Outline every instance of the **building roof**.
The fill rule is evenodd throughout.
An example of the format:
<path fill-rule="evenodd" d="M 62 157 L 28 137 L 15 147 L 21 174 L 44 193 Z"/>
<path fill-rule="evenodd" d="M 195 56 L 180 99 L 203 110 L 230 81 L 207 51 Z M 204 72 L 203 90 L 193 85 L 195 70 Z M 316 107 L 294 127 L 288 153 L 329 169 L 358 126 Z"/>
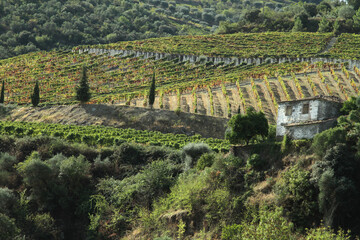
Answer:
<path fill-rule="evenodd" d="M 318 96 L 311 97 L 300 99 L 294 100 L 282 101 L 278 102 L 279 104 L 284 103 L 288 103 L 297 102 L 313 100 L 322 100 L 334 102 L 341 103 L 343 102 L 343 100 L 337 97 L 333 96 L 317 95 Z"/>
<path fill-rule="evenodd" d="M 330 121 L 334 121 L 338 119 L 336 118 L 330 118 L 332 119 L 321 120 L 309 121 L 299 122 L 287 124 L 283 124 L 283 126 L 288 127 L 293 127 L 297 126 L 310 125 L 324 123 Z"/>

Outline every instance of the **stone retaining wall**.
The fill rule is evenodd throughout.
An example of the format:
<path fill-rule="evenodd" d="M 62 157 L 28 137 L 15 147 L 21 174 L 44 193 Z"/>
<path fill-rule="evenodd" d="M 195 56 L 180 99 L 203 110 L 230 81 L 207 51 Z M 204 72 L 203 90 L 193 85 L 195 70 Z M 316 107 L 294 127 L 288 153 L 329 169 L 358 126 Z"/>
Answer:
<path fill-rule="evenodd" d="M 157 60 L 165 58 L 173 59 L 178 58 L 182 61 L 189 61 L 190 63 L 194 63 L 199 61 L 208 62 L 212 62 L 215 64 L 222 62 L 229 64 L 234 63 L 235 65 L 239 65 L 244 63 L 249 64 L 254 64 L 258 65 L 263 63 L 266 61 L 273 63 L 296 62 L 296 61 L 305 62 L 315 63 L 320 62 L 329 63 L 349 63 L 348 67 L 352 69 L 356 66 L 356 67 L 360 68 L 360 60 L 342 59 L 320 58 L 287 58 L 283 57 L 279 58 L 248 58 L 226 57 L 214 57 L 191 55 L 172 54 L 166 53 L 144 52 L 143 51 L 127 50 L 105 49 L 87 48 L 89 49 L 80 49 L 79 54 L 86 52 L 95 54 L 99 55 L 104 54 L 111 56 L 118 56 L 122 57 L 130 55 L 133 55 L 137 57 L 141 56 L 145 59 L 154 57 L 156 61 Z"/>

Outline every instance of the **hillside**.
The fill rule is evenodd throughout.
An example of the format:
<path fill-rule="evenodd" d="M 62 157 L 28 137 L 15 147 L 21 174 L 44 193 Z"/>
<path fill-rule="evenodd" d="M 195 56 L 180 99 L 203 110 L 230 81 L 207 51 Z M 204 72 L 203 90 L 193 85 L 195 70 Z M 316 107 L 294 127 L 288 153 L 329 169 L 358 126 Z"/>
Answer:
<path fill-rule="evenodd" d="M 133 1 L 125 0 L 108 0 L 104 1 L 90 0 L 81 1 L 67 0 L 60 0 L 42 1 L 38 0 L 26 1 L 2 0 L 0 4 L 0 59 L 6 58 L 38 50 L 65 49 L 70 49 L 81 44 L 86 45 L 114 43 L 119 41 L 136 40 L 177 35 L 202 35 L 212 33 L 256 32 L 280 31 L 290 32 L 294 27 L 296 18 L 301 19 L 301 24 L 294 29 L 298 32 L 310 32 L 359 33 L 357 22 L 359 18 L 355 13 L 359 7 L 347 5 L 345 1 L 332 1 L 308 0 L 304 2 L 295 0 L 272 0 L 260 1 L 238 0 L 221 1 L 213 0 L 140 0 Z M 325 20 L 322 28 L 319 28 L 322 16 Z"/>
<path fill-rule="evenodd" d="M 300 34 L 284 33 L 213 35 L 201 37 L 189 37 L 181 39 L 177 37 L 153 39 L 142 41 L 132 41 L 119 44 L 120 48 L 139 50 L 137 57 L 131 51 L 109 55 L 100 49 L 96 54 L 78 53 L 84 47 L 78 47 L 73 52 L 63 51 L 36 52 L 0 61 L 0 76 L 5 82 L 5 103 L 28 104 L 30 95 L 36 80 L 40 82 L 41 105 L 68 104 L 76 103 L 74 90 L 78 83 L 82 65 L 86 64 L 92 95 L 91 103 L 120 104 L 141 107 L 147 107 L 149 84 L 154 72 L 156 80 L 156 97 L 154 106 L 158 109 L 187 112 L 226 118 L 240 112 L 245 113 L 247 107 L 251 106 L 256 109 L 264 111 L 271 123 L 275 122 L 278 101 L 291 100 L 318 95 L 333 95 L 345 100 L 358 94 L 359 83 L 359 63 L 352 60 L 356 54 L 358 35 L 342 35 L 334 39 L 331 34 L 304 33 Z M 342 64 L 320 63 L 323 59 L 318 57 L 332 57 L 326 61 L 343 62 Z M 102 46 L 109 52 L 116 44 Z M 197 49 L 191 52 L 198 55 L 188 55 L 191 49 Z M 347 45 L 341 45 L 348 38 Z M 210 57 L 213 51 L 216 57 Z M 346 67 L 349 61 L 352 67 Z M 211 48 L 214 44 L 219 47 Z"/>
<path fill-rule="evenodd" d="M 44 123 L 53 123 L 70 125 L 91 126 L 109 126 L 123 129 L 130 128 L 139 130 L 158 131 L 163 133 L 184 134 L 188 136 L 192 136 L 196 133 L 206 138 L 224 138 L 224 135 L 226 127 L 227 119 L 223 118 L 217 118 L 208 116 L 183 113 L 177 114 L 173 111 L 159 110 L 148 111 L 148 109 L 115 105 L 90 104 L 86 105 L 60 105 L 38 108 L 26 107 L 3 109 L 0 115 L 0 120 L 5 121 L 35 122 Z M 206 127 L 202 124 L 206 122 Z"/>
<path fill-rule="evenodd" d="M 69 49 L 80 44 L 101 44 L 127 40 L 132 40 L 174 35 L 199 35 L 214 32 L 221 21 L 236 22 L 247 9 L 260 9 L 264 7 L 262 2 L 242 1 L 223 1 L 191 0 L 181 1 L 161 0 L 141 0 L 133 1 L 123 0 L 119 1 L 115 0 L 97 1 L 88 0 L 84 1 L 61 0 L 44 1 L 35 0 L 31 1 L 0 1 L 0 58 L 5 58 L 38 50 L 63 49 Z M 295 1 L 285 0 L 287 1 L 266 1 L 267 7 L 280 9 Z"/>
<path fill-rule="evenodd" d="M 358 175 L 360 168 L 360 103 L 360 69 L 358 35 L 325 33 L 275 33 L 238 33 L 234 34 L 154 38 L 100 45 L 81 45 L 69 50 L 40 51 L 0 60 L 0 79 L 4 88 L 4 103 L 0 105 L 0 238 L 6 240 L 27 239 L 31 240 L 90 239 L 118 240 L 122 239 L 187 240 L 193 239 L 310 240 L 332 239 L 343 240 L 356 239 L 360 232 L 360 179 Z M 346 101 L 336 127 L 325 131 L 308 140 L 293 140 L 285 136 L 281 143 L 276 140 L 274 124 L 276 120 L 278 102 L 299 99 L 317 95 L 332 95 Z M 239 128 L 254 131 L 261 128 L 262 133 L 247 135 L 240 145 L 232 145 L 224 136 L 236 128 L 226 127 L 229 118 L 239 113 L 237 117 L 245 120 Z M 89 81 L 91 96 L 90 101 L 79 104 L 75 94 L 81 78 Z M 202 8 L 207 4 L 229 4 L 233 1 L 183 0 L 174 3 Z M 30 106 L 30 99 L 36 82 L 40 88 L 40 106 Z M 149 107 L 149 86 L 154 77 L 156 87 L 154 105 Z M 168 1 L 148 1 L 148 4 L 164 4 Z M 266 114 L 254 113 L 249 107 Z M 129 2 L 119 1 L 120 7 Z M 74 1 L 72 6 L 83 4 Z"/>

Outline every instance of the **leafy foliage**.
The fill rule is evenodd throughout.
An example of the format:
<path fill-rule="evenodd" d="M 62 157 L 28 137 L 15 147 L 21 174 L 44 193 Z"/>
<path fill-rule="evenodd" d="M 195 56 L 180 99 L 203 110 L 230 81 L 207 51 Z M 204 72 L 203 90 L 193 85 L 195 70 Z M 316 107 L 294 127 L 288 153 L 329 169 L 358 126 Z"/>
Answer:
<path fill-rule="evenodd" d="M 85 103 L 89 101 L 91 97 L 90 88 L 88 82 L 86 66 L 83 66 L 82 68 L 82 72 L 79 86 L 78 87 L 76 90 L 76 100 L 80 101 L 81 103 Z"/>
<path fill-rule="evenodd" d="M 0 133 L 3 134 L 17 136 L 36 136 L 40 134 L 47 136 L 55 136 L 72 142 L 85 143 L 91 145 L 107 146 L 120 145 L 125 142 L 149 143 L 149 144 L 157 146 L 161 145 L 178 149 L 191 142 L 198 143 L 207 143 L 214 151 L 228 151 L 229 147 L 228 141 L 222 139 L 208 138 L 202 138 L 198 135 L 191 136 L 187 136 L 183 134 L 164 134 L 159 132 L 142 130 L 126 129 L 122 129 L 110 127 L 96 126 L 80 126 L 72 125 L 50 124 L 30 122 L 8 122 L 2 121 L 0 124 Z M 22 152 L 18 152 L 20 156 L 29 151 L 35 149 L 30 145 L 38 145 L 40 142 L 32 141 L 26 142 L 26 137 L 21 141 L 24 141 Z M 124 162 L 131 162 L 132 156 L 126 156 L 127 160 Z M 140 158 L 134 158 L 137 162 Z M 125 145 L 120 148 L 125 148 Z"/>
<path fill-rule="evenodd" d="M 298 227 L 304 228 L 309 227 L 315 222 L 320 221 L 317 218 L 319 211 L 317 201 L 317 192 L 315 187 L 310 181 L 310 172 L 302 169 L 297 165 L 295 165 L 286 171 L 281 175 L 281 179 L 277 182 L 275 187 L 275 191 L 277 195 L 277 200 L 280 206 L 282 206 L 289 216 L 291 221 Z"/>
<path fill-rule="evenodd" d="M 39 85 L 38 81 L 36 81 L 33 92 L 31 96 L 31 102 L 34 107 L 38 106 L 38 105 L 40 102 L 40 96 Z"/>
<path fill-rule="evenodd" d="M 226 132 L 226 138 L 229 139 L 230 143 L 234 144 L 238 144 L 244 141 L 248 144 L 250 140 L 259 135 L 263 138 L 268 135 L 268 122 L 264 114 L 265 113 L 260 112 L 256 113 L 254 109 L 249 108 L 246 115 L 238 114 L 234 116 L 229 120 L 228 125 L 231 131 Z"/>
<path fill-rule="evenodd" d="M 151 107 L 152 109 L 155 99 L 155 71 L 153 74 L 152 81 L 150 86 L 149 95 L 149 104 Z"/>
<path fill-rule="evenodd" d="M 292 230 L 294 228 L 293 224 L 288 222 L 282 215 L 282 208 L 277 208 L 273 210 L 263 208 L 259 210 L 258 215 L 254 213 L 253 219 L 249 222 L 244 222 L 239 225 L 234 225 L 228 226 L 223 229 L 222 234 L 223 239 L 254 239 L 258 240 L 263 239 L 297 239 L 296 234 L 293 233 Z"/>

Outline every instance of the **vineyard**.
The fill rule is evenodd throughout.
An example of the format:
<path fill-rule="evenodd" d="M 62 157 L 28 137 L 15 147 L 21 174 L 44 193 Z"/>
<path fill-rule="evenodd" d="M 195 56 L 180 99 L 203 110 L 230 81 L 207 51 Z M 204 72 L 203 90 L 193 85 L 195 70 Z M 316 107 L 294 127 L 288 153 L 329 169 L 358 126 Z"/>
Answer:
<path fill-rule="evenodd" d="M 284 76 L 272 77 L 262 76 L 262 79 L 255 80 L 251 78 L 249 82 L 236 81 L 235 83 L 223 84 L 218 87 L 203 89 L 194 89 L 190 92 L 184 93 L 181 96 L 177 94 L 161 95 L 156 98 L 154 107 L 174 110 L 181 108 L 182 111 L 216 116 L 219 117 L 229 117 L 239 112 L 246 113 L 246 108 L 251 107 L 264 112 L 271 123 L 275 123 L 276 119 L 278 103 L 280 101 L 300 99 L 318 95 L 331 95 L 346 100 L 351 96 L 355 96 L 359 94 L 360 80 L 360 72 L 356 67 L 354 71 L 349 71 L 345 67 L 341 68 L 326 67 L 330 70 L 320 70 L 316 68 L 310 69 L 306 73 Z M 133 99 L 129 104 L 140 107 L 143 103 L 143 99 Z"/>
<path fill-rule="evenodd" d="M 154 107 L 162 109 L 210 115 L 218 117 L 230 117 L 238 112 L 245 113 L 247 107 L 253 107 L 257 110 L 263 110 L 273 124 L 277 111 L 277 102 L 285 100 L 292 100 L 321 94 L 326 95 L 334 95 L 344 99 L 357 94 L 359 85 L 359 69 L 349 70 L 339 64 L 309 64 L 305 62 L 282 63 L 278 64 L 244 65 L 203 63 L 199 62 L 195 63 L 183 62 L 176 59 L 144 59 L 140 57 L 128 56 L 122 57 L 86 54 L 79 54 L 72 52 L 51 51 L 53 52 L 39 52 L 1 61 L 0 70 L 0 77 L 5 80 L 6 90 L 6 102 L 13 102 L 27 105 L 36 79 L 40 82 L 41 100 L 42 104 L 68 104 L 75 103 L 75 89 L 79 80 L 82 65 L 87 65 L 92 95 L 91 103 L 101 103 L 124 104 L 132 106 L 147 107 L 147 97 L 150 81 L 155 71 L 157 92 Z"/>
<path fill-rule="evenodd" d="M 265 74 L 272 76 L 276 74 L 286 74 L 292 71 L 302 71 L 306 63 L 263 64 L 259 66 L 249 65 L 236 66 L 232 64 L 227 65 L 223 64 L 200 63 L 192 64 L 174 59 L 170 60 L 164 59 L 157 60 L 131 56 L 123 57 L 112 57 L 99 55 L 79 54 L 68 52 L 38 52 L 0 61 L 0 76 L 6 83 L 6 101 L 24 104 L 29 103 L 29 98 L 36 80 L 40 82 L 41 99 L 42 103 L 53 104 L 67 104 L 74 103 L 75 95 L 74 90 L 78 83 L 82 65 L 88 65 L 88 75 L 93 97 L 91 103 L 118 103 L 125 100 L 129 101 L 133 98 L 147 95 L 151 77 L 155 70 L 157 91 L 163 94 L 171 92 L 192 90 L 195 86 L 200 89 L 208 86 L 213 87 L 219 86 L 223 83 L 235 82 L 239 80 L 246 81 L 249 77 L 258 78 Z"/>
<path fill-rule="evenodd" d="M 239 57 L 243 58 L 256 57 L 266 58 L 267 57 L 287 57 L 291 58 L 302 57 L 309 57 L 314 56 L 318 53 L 323 50 L 332 38 L 332 34 L 328 33 L 321 34 L 319 33 L 290 33 L 269 32 L 265 33 L 240 33 L 225 35 L 186 36 L 180 36 L 133 41 L 115 43 L 106 45 L 82 46 L 79 48 L 97 48 L 110 49 L 133 50 L 148 52 L 168 53 L 173 54 L 216 56 L 225 57 Z"/>
<path fill-rule="evenodd" d="M 325 54 L 326 58 L 327 57 L 338 59 L 351 59 L 356 60 L 360 59 L 360 35 L 354 34 L 343 33 L 337 40 L 336 44 L 329 50 L 328 54 Z"/>
<path fill-rule="evenodd" d="M 156 96 L 154 108 L 195 113 L 220 117 L 230 117 L 238 112 L 245 113 L 248 107 L 264 111 L 271 123 L 275 123 L 278 101 L 293 100 L 322 94 L 337 96 L 344 100 L 358 93 L 360 76 L 358 68 L 349 69 L 343 64 L 292 62 L 273 64 L 267 61 L 259 65 L 251 64 L 230 64 L 199 61 L 192 63 L 175 58 L 166 58 L 158 59 L 132 55 L 122 56 L 109 56 L 105 54 L 100 55 L 65 51 L 49 51 L 32 53 L 0 61 L 0 76 L 5 82 L 5 103 L 28 104 L 36 80 L 40 83 L 41 104 L 76 104 L 74 90 L 78 84 L 82 65 L 87 66 L 92 96 L 91 103 L 120 104 L 147 108 L 148 91 L 153 72 L 156 78 Z M 191 48 L 193 54 L 211 54 L 216 53 L 221 56 L 251 54 L 251 56 L 280 56 L 285 55 L 289 57 L 312 55 L 322 50 L 332 35 L 307 33 L 296 34 L 274 33 L 263 33 L 261 34 L 244 34 L 220 35 L 177 37 L 139 41 L 127 42 L 103 46 L 107 48 L 114 47 L 152 51 L 188 54 Z M 343 51 L 346 57 L 350 56 L 351 51 L 344 51 L 357 44 L 357 35 L 342 34 L 338 39 L 337 43 L 326 53 L 334 57 L 342 57 L 338 55 L 331 55 Z"/>
<path fill-rule="evenodd" d="M 52 124 L 29 122 L 14 122 L 0 121 L 0 135 L 12 135 L 18 137 L 43 135 L 48 136 L 52 136 L 61 138 L 71 142 L 84 143 L 93 146 L 108 146 L 119 145 L 125 142 L 131 142 L 140 143 L 148 145 L 173 147 L 172 148 L 180 149 L 188 143 L 195 142 L 202 142 L 207 143 L 214 151 L 221 152 L 219 151 L 226 152 L 229 150 L 229 142 L 226 140 L 211 138 L 203 138 L 199 135 L 188 136 L 183 134 L 164 134 L 159 132 L 142 130 L 124 129 L 100 126 L 78 126 L 74 125 Z"/>

